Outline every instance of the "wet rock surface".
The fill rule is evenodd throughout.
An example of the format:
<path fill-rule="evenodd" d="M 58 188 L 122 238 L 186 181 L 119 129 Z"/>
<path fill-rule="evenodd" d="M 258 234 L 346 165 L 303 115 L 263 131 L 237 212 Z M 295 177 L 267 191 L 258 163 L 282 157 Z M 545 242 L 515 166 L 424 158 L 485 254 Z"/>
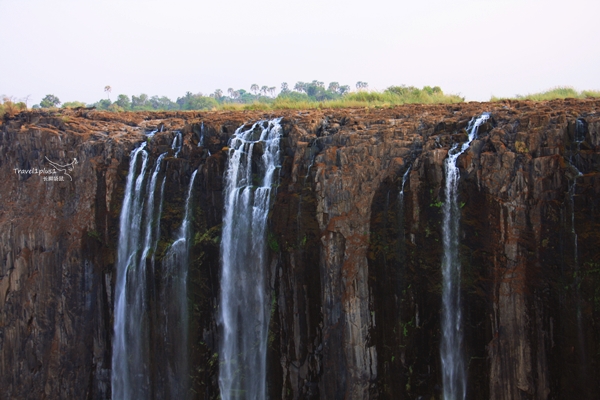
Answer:
<path fill-rule="evenodd" d="M 111 349 L 118 221 L 131 149 L 146 140 L 153 158 L 168 150 L 176 131 L 182 131 L 185 145 L 176 159 L 170 152 L 165 160 L 167 181 L 156 257 L 160 259 L 179 226 L 191 173 L 198 168 L 188 280 L 191 398 L 218 398 L 219 249 L 223 207 L 223 173 L 227 161 L 227 141 L 240 125 L 283 116 L 283 161 L 276 194 L 269 217 L 269 288 L 271 313 L 267 364 L 270 397 L 288 399 L 440 398 L 441 222 L 444 201 L 444 160 L 453 143 L 466 141 L 466 127 L 471 118 L 488 111 L 492 118 L 479 130 L 479 137 L 460 158 L 461 257 L 468 398 L 597 398 L 600 311 L 600 100 L 409 105 L 390 109 L 286 110 L 269 114 L 257 111 L 186 113 L 101 113 L 93 110 L 22 113 L 0 124 L 0 383 L 7 398 L 110 398 Z M 62 174 L 40 174 L 38 170 L 51 168 L 48 159 L 63 165 L 76 159 L 70 180 Z M 402 196 L 399 196 L 406 169 L 410 168 Z M 43 180 L 51 175 L 62 175 L 66 180 Z"/>

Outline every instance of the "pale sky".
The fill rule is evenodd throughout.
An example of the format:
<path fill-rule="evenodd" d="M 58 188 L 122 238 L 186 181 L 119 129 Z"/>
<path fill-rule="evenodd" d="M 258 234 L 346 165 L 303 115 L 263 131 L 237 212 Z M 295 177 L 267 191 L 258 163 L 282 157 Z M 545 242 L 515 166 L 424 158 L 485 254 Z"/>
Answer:
<path fill-rule="evenodd" d="M 187 92 L 210 94 L 216 89 L 250 89 L 251 84 L 279 87 L 285 81 L 292 87 L 298 81 L 334 81 L 354 87 L 357 81 L 368 82 L 370 89 L 383 90 L 390 85 L 439 86 L 447 93 L 459 94 L 468 100 L 487 101 L 492 96 L 511 96 L 542 91 L 558 86 L 571 86 L 578 90 L 600 90 L 600 0 L 436 0 L 406 1 L 369 0 L 322 1 L 227 0 L 213 1 L 165 0 L 0 0 L 0 93 L 19 100 L 29 95 L 28 106 L 38 103 L 46 94 L 54 94 L 63 102 L 76 100 L 91 103 L 106 97 L 104 86 L 111 85 L 113 101 L 118 94 L 167 96 L 173 100 Z"/>

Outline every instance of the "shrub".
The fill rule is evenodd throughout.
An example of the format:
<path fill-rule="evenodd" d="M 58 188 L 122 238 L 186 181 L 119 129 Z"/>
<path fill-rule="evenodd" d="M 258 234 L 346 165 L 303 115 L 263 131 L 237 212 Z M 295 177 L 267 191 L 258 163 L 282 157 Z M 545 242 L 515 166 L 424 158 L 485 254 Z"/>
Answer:
<path fill-rule="evenodd" d="M 7 115 L 11 117 L 17 114 L 22 111 L 27 109 L 26 104 L 22 102 L 15 103 L 13 100 L 8 97 L 4 97 L 0 103 L 0 119 Z"/>
<path fill-rule="evenodd" d="M 78 101 L 74 101 L 70 102 L 64 102 L 61 108 L 71 108 L 86 107 L 86 104 L 83 102 Z"/>

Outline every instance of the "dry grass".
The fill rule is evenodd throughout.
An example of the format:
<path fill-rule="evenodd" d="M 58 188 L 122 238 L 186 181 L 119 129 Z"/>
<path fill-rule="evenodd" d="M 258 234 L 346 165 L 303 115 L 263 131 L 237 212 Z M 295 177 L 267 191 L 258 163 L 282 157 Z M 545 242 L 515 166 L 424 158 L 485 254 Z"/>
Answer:
<path fill-rule="evenodd" d="M 414 88 L 405 88 L 408 89 L 401 93 L 396 93 L 389 91 L 380 92 L 374 91 L 363 91 L 350 93 L 336 100 L 316 101 L 298 100 L 294 100 L 287 98 L 277 98 L 273 103 L 255 103 L 246 105 L 236 104 L 224 104 L 217 109 L 230 110 L 257 110 L 262 111 L 271 110 L 294 109 L 318 109 L 331 108 L 335 109 L 344 108 L 385 108 L 405 104 L 425 104 L 458 103 L 464 102 L 464 99 L 456 95 L 447 95 L 440 92 L 427 93 L 427 91 Z"/>
<path fill-rule="evenodd" d="M 27 109 L 25 103 L 21 102 L 16 103 L 11 99 L 5 96 L 0 103 L 0 123 L 4 116 L 7 115 L 10 117 L 12 117 L 22 111 Z"/>

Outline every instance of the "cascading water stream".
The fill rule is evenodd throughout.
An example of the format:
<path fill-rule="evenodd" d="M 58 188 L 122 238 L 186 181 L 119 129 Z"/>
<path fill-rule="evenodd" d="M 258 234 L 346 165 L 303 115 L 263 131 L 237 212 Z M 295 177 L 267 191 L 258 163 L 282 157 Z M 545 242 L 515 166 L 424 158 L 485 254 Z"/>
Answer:
<path fill-rule="evenodd" d="M 574 261 L 576 270 L 579 270 L 578 253 L 578 239 L 575 227 L 575 208 L 574 199 L 577 183 L 577 178 L 583 175 L 578 166 L 578 160 L 573 158 L 573 151 L 572 149 L 569 158 L 569 164 L 574 169 L 575 173 L 573 180 L 569 188 L 569 193 L 571 209 L 571 227 L 574 245 Z M 576 122 L 575 136 L 574 140 L 575 150 L 575 157 L 579 157 L 581 144 L 585 138 L 585 129 L 582 121 L 578 119 Z"/>
<path fill-rule="evenodd" d="M 574 170 L 575 174 L 569 188 L 569 195 L 571 210 L 571 230 L 573 238 L 574 250 L 574 258 L 575 268 L 578 272 L 579 267 L 578 256 L 578 239 L 575 227 L 575 207 L 574 200 L 577 183 L 577 178 L 583 175 L 577 166 L 578 162 L 573 159 L 573 151 L 572 149 L 569 158 L 569 164 Z M 581 120 L 577 120 L 574 143 L 575 147 L 575 157 L 579 157 L 580 147 L 584 139 L 583 124 Z"/>
<path fill-rule="evenodd" d="M 398 234 L 399 238 L 399 259 L 402 264 L 404 263 L 405 259 L 406 250 L 405 245 L 405 226 L 404 209 L 405 195 L 404 191 L 405 185 L 410 175 L 412 169 L 412 165 L 410 165 L 405 172 L 402 179 L 401 189 L 398 195 L 398 222 L 399 230 Z"/>
<path fill-rule="evenodd" d="M 442 271 L 443 278 L 442 295 L 442 337 L 440 351 L 442 368 L 443 398 L 447 400 L 460 400 L 466 397 L 466 372 L 462 345 L 463 341 L 461 300 L 460 296 L 461 268 L 459 257 L 459 240 L 460 208 L 458 204 L 458 184 L 460 177 L 457 161 L 458 157 L 464 153 L 476 137 L 480 125 L 489 119 L 489 114 L 484 114 L 475 119 L 471 120 L 467 128 L 468 134 L 468 140 L 459 147 L 455 145 L 450 149 L 445 164 L 446 177 L 445 200 L 443 207 L 443 248 Z"/>
<path fill-rule="evenodd" d="M 412 169 L 412 165 L 410 165 L 405 172 L 403 176 L 401 187 L 401 191 L 399 193 L 399 202 L 400 202 L 402 206 L 404 202 L 404 188 L 407 180 L 410 175 L 411 169 Z"/>
<path fill-rule="evenodd" d="M 280 143 L 281 135 L 280 118 L 269 121 L 259 121 L 246 131 L 241 126 L 231 139 L 228 166 L 226 174 L 225 203 L 221 248 L 222 268 L 220 310 L 220 322 L 222 329 L 220 360 L 219 387 L 222 399 L 266 399 L 266 357 L 270 299 L 265 279 L 266 275 L 267 218 L 271 202 L 272 187 L 276 182 L 276 172 L 280 167 Z"/>
<path fill-rule="evenodd" d="M 157 338 L 151 335 L 151 325 L 157 321 L 156 312 L 148 308 L 155 283 L 153 278 L 149 287 L 147 278 L 154 275 L 154 271 L 147 268 L 147 261 L 154 268 L 154 254 L 159 238 L 164 189 L 166 177 L 163 177 L 157 204 L 155 194 L 159 175 L 167 153 L 161 154 L 156 160 L 152 174 L 146 173 L 149 162 L 149 155 L 146 149 L 147 142 L 143 142 L 140 146 L 132 151 L 120 219 L 119 244 L 117 258 L 117 272 L 115 292 L 114 330 L 111 383 L 113 399 L 140 399 L 156 397 L 163 398 L 161 387 L 172 397 L 187 397 L 187 359 L 185 355 L 187 348 L 187 328 L 175 338 L 176 348 L 161 352 L 166 365 L 179 376 L 171 375 L 165 378 L 160 366 L 152 366 L 157 360 L 157 350 L 167 347 L 162 343 L 150 343 Z M 187 301 L 185 286 L 187 270 L 187 246 L 178 246 L 186 249 L 185 254 L 177 257 L 177 270 L 184 271 L 169 297 L 165 298 L 160 304 L 176 304 L 177 311 L 169 316 L 187 327 Z M 191 180 L 187 198 L 185 215 L 177 242 L 188 242 L 189 204 L 195 172 Z M 183 136 L 179 132 L 174 139 L 172 149 L 176 156 L 181 149 Z M 160 380 L 166 381 L 165 385 L 158 385 L 153 381 L 157 373 Z M 185 335 L 186 340 L 181 340 L 181 335 Z"/>
<path fill-rule="evenodd" d="M 307 169 L 307 172 L 305 176 L 304 181 L 305 185 L 307 183 L 309 178 L 310 178 L 311 169 L 313 168 L 316 156 L 314 153 L 311 157 L 311 161 Z"/>
<path fill-rule="evenodd" d="M 174 157 L 178 157 L 178 155 L 181 150 L 183 142 L 182 141 L 182 136 L 181 132 L 177 132 L 173 142 L 172 145 L 172 150 L 174 150 Z"/>
<path fill-rule="evenodd" d="M 148 201 L 146 208 L 145 221 L 152 221 L 154 216 L 153 217 L 154 209 L 154 192 L 156 184 L 162 161 L 165 157 L 167 153 L 162 153 L 158 158 L 156 162 L 156 166 L 151 178 L 150 184 L 151 192 L 149 192 Z M 153 248 L 153 244 L 152 237 L 155 232 L 153 231 L 151 223 L 147 223 L 146 226 L 145 238 L 144 242 L 142 255 L 140 259 L 139 264 L 141 265 L 148 255 L 149 251 Z M 162 202 L 162 195 L 161 197 L 161 204 Z M 164 185 L 164 179 L 163 182 Z"/>
<path fill-rule="evenodd" d="M 193 187 L 198 170 L 195 170 L 191 177 L 186 199 L 184 216 L 177 237 L 167 252 L 162 262 L 163 269 L 162 278 L 163 285 L 159 296 L 159 303 L 162 307 L 161 324 L 161 331 L 166 363 L 157 367 L 161 372 L 161 378 L 165 382 L 166 390 L 158 397 L 182 398 L 186 398 L 188 389 L 188 318 L 187 293 L 187 280 L 189 259 L 190 215 L 190 207 L 193 191 Z"/>
<path fill-rule="evenodd" d="M 203 147 L 204 145 L 205 127 L 203 121 L 202 121 L 200 130 L 201 134 L 200 135 L 200 139 L 198 142 L 197 146 L 199 147 Z"/>
<path fill-rule="evenodd" d="M 132 152 L 128 175 L 126 183 L 125 194 L 120 217 L 120 227 L 115 294 L 115 314 L 112 365 L 112 399 L 128 399 L 136 397 L 147 397 L 149 388 L 149 372 L 147 342 L 144 332 L 147 321 L 143 313 L 145 302 L 144 290 L 145 284 L 145 271 L 138 262 L 138 253 L 145 194 L 143 190 L 143 186 L 148 157 L 144 142 Z M 139 157 L 142 161 L 139 174 L 135 177 Z M 154 191 L 153 186 L 148 189 Z"/>

